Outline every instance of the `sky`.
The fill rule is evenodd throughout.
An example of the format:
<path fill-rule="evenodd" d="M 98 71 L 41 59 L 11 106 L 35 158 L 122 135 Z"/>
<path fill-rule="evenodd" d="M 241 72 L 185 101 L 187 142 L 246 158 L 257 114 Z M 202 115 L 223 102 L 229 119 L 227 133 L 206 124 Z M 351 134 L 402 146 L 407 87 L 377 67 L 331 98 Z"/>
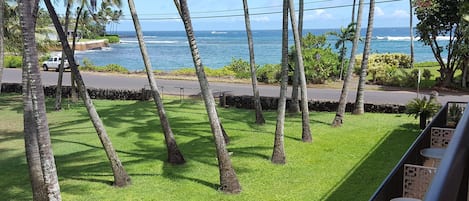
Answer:
<path fill-rule="evenodd" d="M 241 0 L 187 0 L 192 19 L 192 22 L 195 30 L 206 30 L 210 31 L 229 30 L 245 30 L 243 11 L 243 4 Z M 346 27 L 351 19 L 352 8 L 353 0 L 304 0 L 305 5 L 304 24 L 305 29 L 335 28 Z M 185 30 L 172 0 L 135 0 L 135 4 L 143 31 L 175 31 Z M 282 0 L 248 0 L 249 11 L 251 16 L 251 28 L 254 30 L 277 30 L 281 29 L 282 23 Z M 409 0 L 376 0 L 374 24 L 374 27 L 409 27 Z M 133 30 L 133 26 L 127 2 L 126 0 L 122 0 L 123 4 L 122 8 L 124 15 L 119 23 L 108 26 L 107 31 L 126 31 Z M 365 0 L 362 28 L 366 26 L 369 8 L 368 4 L 369 0 Z M 63 13 L 64 6 L 61 4 L 55 6 L 59 13 Z M 298 9 L 298 0 L 295 0 L 295 9 Z M 417 21 L 414 16 L 414 25 Z"/>

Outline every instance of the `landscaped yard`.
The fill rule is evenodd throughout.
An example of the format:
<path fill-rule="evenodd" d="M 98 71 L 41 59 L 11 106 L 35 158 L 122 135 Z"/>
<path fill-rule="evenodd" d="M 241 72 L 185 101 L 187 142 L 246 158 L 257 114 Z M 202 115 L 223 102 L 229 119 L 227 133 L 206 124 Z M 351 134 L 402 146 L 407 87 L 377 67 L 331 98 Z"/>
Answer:
<path fill-rule="evenodd" d="M 330 125 L 335 113 L 311 112 L 311 126 L 314 142 L 310 144 L 301 142 L 301 116 L 291 116 L 286 119 L 285 142 L 287 165 L 275 165 L 270 162 L 274 138 L 276 111 L 265 112 L 266 125 L 258 126 L 254 124 L 254 111 L 219 108 L 219 113 L 224 126 L 231 139 L 228 149 L 232 153 L 231 158 L 243 189 L 240 195 L 227 195 L 216 191 L 219 180 L 216 157 L 208 120 L 202 101 L 198 99 L 186 99 L 181 103 L 180 99 L 165 96 L 165 106 L 179 146 L 185 157 L 187 164 L 180 166 L 165 164 L 166 153 L 161 130 L 155 107 L 154 102 L 94 100 L 95 105 L 126 169 L 132 178 L 132 185 L 121 189 L 110 186 L 113 180 L 112 173 L 106 157 L 95 131 L 82 104 L 72 104 L 64 99 L 64 110 L 60 112 L 52 112 L 52 99 L 48 103 L 48 118 L 63 200 L 257 200 L 315 200 L 360 201 L 368 199 L 407 149 L 419 133 L 417 120 L 404 114 L 367 114 L 359 116 L 347 115 L 344 119 L 344 127 L 333 129 Z M 20 95 L 2 94 L 0 98 L 0 132 L 0 199 L 5 200 L 31 200 L 31 191 L 24 151 L 22 116 L 22 99 Z"/>

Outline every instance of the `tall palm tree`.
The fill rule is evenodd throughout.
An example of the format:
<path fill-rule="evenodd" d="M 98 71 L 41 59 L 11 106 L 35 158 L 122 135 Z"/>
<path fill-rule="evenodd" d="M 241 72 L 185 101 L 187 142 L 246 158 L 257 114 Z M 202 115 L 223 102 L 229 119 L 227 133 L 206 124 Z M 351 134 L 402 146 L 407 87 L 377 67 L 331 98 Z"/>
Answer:
<path fill-rule="evenodd" d="M 292 87 L 291 102 L 289 107 L 288 110 L 290 113 L 299 113 L 300 109 L 298 103 L 298 95 L 299 75 L 298 62 L 295 62 L 295 66 L 292 78 Z M 301 44 L 302 42 L 303 33 L 304 5 L 304 0 L 300 0 L 299 3 L 299 8 L 298 27 L 298 31 L 301 38 L 300 37 Z"/>
<path fill-rule="evenodd" d="M 33 152 L 38 151 L 39 155 L 43 179 L 43 190 L 39 199 L 47 198 L 45 199 L 50 200 L 60 201 L 61 197 L 54 157 L 52 149 L 49 130 L 46 113 L 44 92 L 39 68 L 38 57 L 35 35 L 35 27 L 36 22 L 35 17 L 37 15 L 38 5 L 38 1 L 27 1 L 21 0 L 17 3 L 20 7 L 20 23 L 22 28 L 23 44 L 24 51 L 23 56 L 25 62 L 22 68 L 26 71 L 24 79 L 26 84 L 26 88 L 28 96 L 24 100 L 24 104 L 30 106 L 30 107 L 25 115 L 32 115 L 32 117 L 24 117 L 29 121 L 30 125 L 25 125 L 25 131 L 29 131 L 24 135 L 36 135 L 30 137 L 35 139 L 37 144 L 38 150 L 32 150 Z M 27 144 L 26 149 L 31 148 Z M 34 149 L 36 145 L 32 145 Z"/>
<path fill-rule="evenodd" d="M 248 41 L 250 60 L 250 64 L 251 76 L 252 84 L 254 99 L 254 105 L 256 113 L 256 123 L 261 125 L 265 123 L 265 120 L 262 113 L 262 108 L 260 98 L 259 91 L 257 87 L 257 82 L 256 69 L 254 53 L 254 48 L 252 34 L 250 22 L 249 11 L 248 7 L 247 0 L 243 0 L 243 6 L 244 10 L 245 22 L 246 29 Z"/>
<path fill-rule="evenodd" d="M 286 158 L 284 146 L 284 128 L 285 116 L 286 98 L 286 94 L 288 82 L 288 0 L 283 0 L 283 10 L 282 43 L 282 60 L 281 83 L 280 96 L 278 104 L 277 113 L 277 119 L 275 135 L 273 151 L 271 162 L 277 164 L 286 164 Z"/>
<path fill-rule="evenodd" d="M 4 0 L 0 0 L 0 92 L 1 94 L 2 81 L 4 65 L 4 26 L 4 10 L 5 4 Z"/>
<path fill-rule="evenodd" d="M 73 56 L 73 52 L 69 45 L 67 41 L 66 35 L 63 31 L 62 27 L 54 8 L 50 0 L 44 0 L 45 4 L 48 10 L 59 37 L 61 41 L 62 46 L 69 60 L 70 65 L 72 72 L 76 75 L 75 81 L 77 85 L 80 95 L 82 98 L 91 120 L 94 126 L 110 162 L 114 177 L 114 185 L 118 187 L 122 187 L 130 184 L 131 180 L 129 176 L 125 170 L 115 150 L 100 118 L 97 112 L 87 91 L 81 75 L 74 57 Z"/>
<path fill-rule="evenodd" d="M 356 0 L 353 0 L 352 12 L 351 23 L 355 23 L 355 16 L 356 10 L 355 12 L 356 6 Z"/>
<path fill-rule="evenodd" d="M 294 37 L 298 66 L 300 80 L 301 90 L 301 99 L 302 121 L 302 138 L 303 142 L 312 142 L 312 137 L 309 123 L 309 109 L 308 104 L 307 91 L 303 59 L 301 47 L 301 42 L 296 21 L 294 5 L 293 0 L 289 0 L 289 8 L 290 20 L 291 20 Z"/>
<path fill-rule="evenodd" d="M 144 41 L 143 33 L 141 27 L 138 17 L 134 2 L 133 0 L 128 0 L 129 7 L 138 39 L 140 49 L 145 66 L 146 71 L 148 79 L 151 89 L 153 98 L 155 102 L 157 109 L 161 125 L 163 129 L 167 150 L 168 158 L 168 162 L 172 164 L 181 164 L 185 163 L 184 158 L 178 147 L 173 133 L 171 129 L 170 124 L 165 112 L 164 105 L 159 92 L 154 76 L 152 68 L 150 59 Z"/>
<path fill-rule="evenodd" d="M 411 55 L 410 67 L 413 68 L 414 66 L 414 42 L 413 25 L 413 0 L 409 0 L 409 24 L 410 42 L 410 57 Z"/>
<path fill-rule="evenodd" d="M 208 81 L 205 74 L 194 34 L 188 6 L 186 0 L 174 0 L 174 1 L 184 25 L 189 43 L 190 48 L 196 72 L 199 82 L 203 99 L 204 99 L 205 105 L 209 119 L 213 136 L 215 141 L 220 177 L 220 190 L 226 193 L 237 193 L 241 192 L 241 187 L 231 163 L 222 132 L 219 119 L 217 114 L 215 101 L 210 89 Z"/>
<path fill-rule="evenodd" d="M 370 52 L 370 48 L 373 28 L 374 14 L 375 0 L 370 0 L 369 6 L 369 12 L 367 29 L 365 42 L 364 47 L 363 58 L 362 60 L 359 81 L 357 91 L 356 100 L 354 106 L 353 114 L 363 114 L 364 112 L 364 93 L 366 80 L 368 63 L 368 59 Z"/>
<path fill-rule="evenodd" d="M 345 113 L 347 98 L 350 82 L 352 75 L 353 68 L 355 64 L 355 59 L 356 51 L 358 47 L 358 43 L 360 36 L 361 23 L 363 6 L 363 0 L 359 0 L 358 13 L 357 15 L 356 30 L 354 37 L 350 59 L 348 67 L 346 76 L 344 80 L 343 86 L 339 100 L 339 103 L 337 111 L 333 121 L 332 124 L 333 127 L 337 127 L 342 125 L 343 123 L 343 117 Z"/>

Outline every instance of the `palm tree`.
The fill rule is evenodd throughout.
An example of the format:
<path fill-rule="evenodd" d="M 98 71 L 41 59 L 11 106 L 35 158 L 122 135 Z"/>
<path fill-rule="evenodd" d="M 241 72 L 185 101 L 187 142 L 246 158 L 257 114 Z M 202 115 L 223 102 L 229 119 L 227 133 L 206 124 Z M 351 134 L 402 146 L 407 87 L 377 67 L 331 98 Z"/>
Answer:
<path fill-rule="evenodd" d="M 256 69 L 254 53 L 254 48 L 252 34 L 249 15 L 249 11 L 248 7 L 247 0 L 243 0 L 243 4 L 245 20 L 246 30 L 247 34 L 248 42 L 250 57 L 250 63 L 251 77 L 253 90 L 254 100 L 254 105 L 256 113 L 256 123 L 261 125 L 265 123 L 265 120 L 262 113 L 262 108 L 259 93 L 259 91 L 257 87 L 257 82 Z"/>
<path fill-rule="evenodd" d="M 370 0 L 368 22 L 365 42 L 364 47 L 363 58 L 362 60 L 359 81 L 357 91 L 356 99 L 354 107 L 353 114 L 363 114 L 364 112 L 364 93 L 367 73 L 368 59 L 370 51 L 370 49 L 372 34 L 373 27 L 374 15 L 375 0 Z"/>
<path fill-rule="evenodd" d="M 295 62 L 295 67 L 294 72 L 292 78 L 292 86 L 291 103 L 288 110 L 291 113 L 299 113 L 300 109 L 298 103 L 298 95 L 299 75 L 298 62 Z M 303 33 L 304 5 L 304 0 L 300 0 L 299 3 L 299 8 L 298 27 L 298 31 L 301 38 L 300 37 L 301 44 L 302 42 Z"/>
<path fill-rule="evenodd" d="M 306 82 L 305 75 L 301 45 L 300 37 L 297 26 L 296 21 L 294 5 L 293 0 L 289 0 L 289 8 L 290 18 L 294 35 L 295 46 L 297 54 L 297 59 L 299 70 L 300 81 L 301 87 L 301 99 L 302 121 L 302 138 L 303 142 L 312 142 L 312 138 L 311 133 L 309 122 L 309 112 L 307 94 Z"/>
<path fill-rule="evenodd" d="M 411 57 L 410 66 L 412 69 L 414 66 L 414 46 L 413 29 L 413 6 L 412 1 L 414 0 L 409 0 L 409 16 L 410 14 L 409 19 L 409 24 L 410 42 L 410 53 Z"/>
<path fill-rule="evenodd" d="M 20 0 L 18 4 L 20 8 L 20 23 L 22 28 L 23 44 L 24 51 L 23 56 L 25 62 L 23 65 L 23 71 L 26 71 L 23 78 L 25 85 L 27 97 L 24 100 L 24 105 L 28 106 L 26 115 L 33 115 L 24 119 L 31 125 L 25 125 L 25 136 L 30 135 L 24 140 L 34 138 L 33 142 L 37 144 L 37 150 L 26 151 L 30 153 L 38 152 L 43 179 L 43 184 L 39 199 L 43 199 L 60 201 L 61 197 L 54 157 L 52 149 L 48 124 L 46 115 L 44 91 L 42 86 L 38 60 L 38 55 L 35 36 L 35 27 L 36 22 L 35 18 L 38 10 L 38 1 L 28 1 Z M 31 145 L 30 148 L 27 143 L 26 149 L 32 148 L 36 149 L 36 145 Z M 40 181 L 42 179 L 31 179 Z M 38 176 L 38 173 L 33 176 Z"/>
<path fill-rule="evenodd" d="M 66 34 L 64 33 L 56 12 L 50 0 L 44 0 L 45 4 L 48 10 L 59 37 L 60 37 L 61 43 L 69 61 L 72 72 L 76 76 L 75 79 L 80 95 L 83 99 L 83 101 L 89 114 L 91 120 L 96 130 L 108 158 L 110 162 L 114 177 L 114 185 L 118 187 L 122 187 L 130 184 L 130 178 L 117 155 L 117 153 L 113 147 L 111 141 L 97 112 L 87 91 L 81 75 L 78 69 L 77 64 L 73 56 L 73 52 L 69 45 L 67 41 Z"/>
<path fill-rule="evenodd" d="M 344 81 L 343 86 L 339 100 L 339 103 L 337 111 L 333 121 L 332 124 L 333 127 L 337 127 L 342 125 L 343 121 L 343 117 L 345 113 L 346 104 L 349 85 L 352 75 L 353 67 L 355 63 L 355 57 L 356 51 L 358 47 L 358 43 L 360 36 L 361 22 L 363 6 L 363 0 L 359 0 L 359 5 L 357 17 L 356 30 L 352 46 L 352 51 L 351 53 L 349 65 L 347 70 L 347 74 Z"/>
<path fill-rule="evenodd" d="M 202 63 L 193 30 L 189 11 L 186 0 L 174 0 L 174 1 L 184 25 L 189 43 L 196 73 L 198 78 L 201 90 L 202 96 L 204 100 L 212 131 L 215 141 L 220 177 L 220 190 L 226 193 L 237 193 L 241 192 L 241 188 L 235 172 L 232 166 L 231 162 L 222 133 L 220 123 L 216 109 L 216 105 L 207 80 Z"/>
<path fill-rule="evenodd" d="M 286 98 L 286 94 L 288 82 L 288 0 L 283 0 L 283 15 L 282 38 L 282 62 L 281 83 L 280 96 L 278 104 L 277 113 L 277 119 L 275 135 L 273 151 L 272 157 L 271 159 L 272 163 L 279 164 L 286 164 L 286 159 L 284 145 L 284 128 L 285 116 Z"/>
<path fill-rule="evenodd" d="M 61 110 L 62 100 L 62 84 L 65 60 L 65 54 L 63 50 L 62 51 L 62 57 L 61 62 L 58 68 L 59 71 L 58 76 L 57 86 L 56 91 L 55 110 L 57 111 Z M 67 0 L 66 3 L 66 11 L 65 15 L 64 32 L 67 33 L 68 33 L 68 28 L 70 20 L 70 10 L 73 2 L 71 0 Z"/>
<path fill-rule="evenodd" d="M 129 7 L 135 28 L 141 52 L 147 74 L 148 80 L 152 91 L 152 95 L 155 102 L 160 120 L 161 125 L 163 129 L 167 150 L 168 158 L 168 162 L 172 164 L 184 164 L 185 162 L 184 158 L 177 145 L 173 132 L 172 132 L 168 118 L 167 118 L 163 103 L 154 76 L 152 69 L 151 62 L 144 41 L 143 34 L 135 6 L 133 0 L 128 0 Z"/>
<path fill-rule="evenodd" d="M 4 0 L 0 0 L 0 92 L 1 94 L 1 90 L 3 73 L 4 63 L 3 65 L 4 59 L 4 27 L 4 8 L 5 4 Z"/>
<path fill-rule="evenodd" d="M 356 0 L 353 0 L 352 12 L 351 23 L 355 23 L 355 14 L 356 10 L 355 12 L 356 4 Z"/>
<path fill-rule="evenodd" d="M 353 41 L 355 30 L 356 23 L 351 23 L 345 28 L 342 27 L 340 33 L 334 32 L 328 33 L 335 36 L 339 39 L 338 40 L 335 44 L 335 48 L 340 50 L 339 51 L 339 57 L 341 61 L 339 72 L 339 80 L 343 80 L 343 71 L 345 62 L 345 58 L 347 50 L 347 47 L 345 46 L 347 41 Z"/>

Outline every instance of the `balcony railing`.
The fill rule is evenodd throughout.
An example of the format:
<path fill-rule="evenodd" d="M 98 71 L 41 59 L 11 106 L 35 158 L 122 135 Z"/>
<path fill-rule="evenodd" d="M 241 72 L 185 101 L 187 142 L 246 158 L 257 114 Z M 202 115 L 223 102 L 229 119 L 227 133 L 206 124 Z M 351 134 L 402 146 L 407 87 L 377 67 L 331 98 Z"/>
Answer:
<path fill-rule="evenodd" d="M 416 192 L 412 195 L 422 195 L 417 199 L 422 199 L 430 201 L 445 201 L 468 200 L 469 158 L 469 108 L 466 107 L 467 103 L 462 103 L 450 102 L 445 104 L 421 133 L 407 151 L 370 199 L 370 201 L 388 201 L 394 198 L 403 197 L 408 195 L 409 189 L 405 190 L 404 186 L 409 187 L 409 181 L 412 182 L 405 173 L 408 167 L 416 165 L 428 169 L 418 174 L 413 168 L 409 171 L 415 176 L 425 176 L 429 178 L 427 182 L 423 181 L 414 183 L 411 189 L 423 188 L 424 192 L 420 194 Z M 453 128 L 456 122 L 457 126 L 451 134 L 451 140 L 444 150 L 443 158 L 436 163 L 429 165 L 428 159 L 422 155 L 421 151 L 432 146 L 432 128 Z M 458 122 L 451 116 L 458 113 L 455 112 L 455 108 L 465 112 Z M 427 167 L 425 167 L 435 165 L 436 173 Z"/>

